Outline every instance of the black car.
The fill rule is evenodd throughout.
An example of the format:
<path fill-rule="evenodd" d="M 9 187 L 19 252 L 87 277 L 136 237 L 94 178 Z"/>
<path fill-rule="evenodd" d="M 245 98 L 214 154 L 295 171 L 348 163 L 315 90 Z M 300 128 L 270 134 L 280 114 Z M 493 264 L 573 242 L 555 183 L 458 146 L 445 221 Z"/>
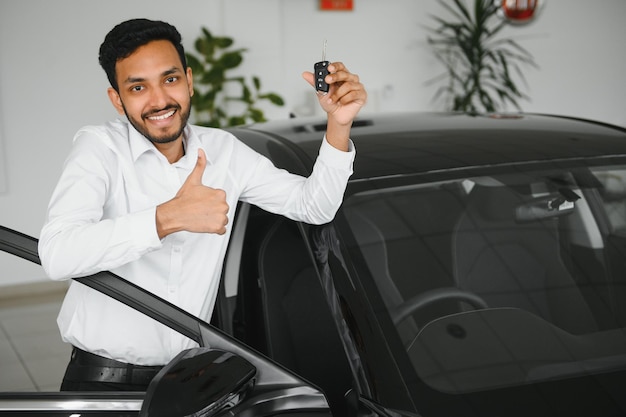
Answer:
<path fill-rule="evenodd" d="M 355 171 L 347 188 L 343 205 L 333 222 L 319 227 L 298 223 L 244 204 L 239 205 L 224 269 L 219 299 L 210 325 L 107 272 L 79 280 L 166 324 L 198 342 L 199 348 L 182 353 L 156 377 L 146 394 L 0 393 L 0 415 L 164 415 L 232 415 L 251 416 L 294 415 L 467 417 L 563 416 L 626 417 L 626 128 L 566 117 L 525 114 L 466 115 L 405 113 L 363 117 L 354 122 L 352 136 L 357 148 Z M 231 129 L 241 140 L 292 173 L 309 175 L 325 126 L 322 119 L 293 119 Z M 37 262 L 36 240 L 4 228 L 0 232 L 0 249 Z"/>

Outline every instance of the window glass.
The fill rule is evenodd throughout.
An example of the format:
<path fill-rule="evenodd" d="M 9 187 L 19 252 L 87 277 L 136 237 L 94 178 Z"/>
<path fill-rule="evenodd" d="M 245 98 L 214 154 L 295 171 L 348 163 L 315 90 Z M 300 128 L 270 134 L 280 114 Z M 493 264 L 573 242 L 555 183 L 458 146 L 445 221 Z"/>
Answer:
<path fill-rule="evenodd" d="M 356 245 L 351 251 L 374 282 L 417 375 L 431 387 L 443 392 L 463 393 L 626 369 L 626 335 L 623 328 L 626 318 L 626 238 L 626 167 L 544 171 L 517 170 L 506 173 L 367 191 L 350 196 L 344 204 L 343 212 Z"/>
<path fill-rule="evenodd" d="M 598 169 L 593 170 L 594 176 L 599 180 L 600 184 L 599 189 L 602 202 L 612 231 L 615 231 L 626 228 L 626 170 L 617 166 L 612 168 Z"/>

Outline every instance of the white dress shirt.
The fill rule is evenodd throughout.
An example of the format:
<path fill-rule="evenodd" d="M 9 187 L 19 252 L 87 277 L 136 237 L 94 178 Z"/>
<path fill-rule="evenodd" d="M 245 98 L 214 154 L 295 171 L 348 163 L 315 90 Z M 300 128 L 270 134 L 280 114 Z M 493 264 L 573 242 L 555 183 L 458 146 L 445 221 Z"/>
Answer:
<path fill-rule="evenodd" d="M 205 320 L 209 321 L 215 303 L 223 261 L 230 234 L 230 223 L 224 235 L 184 232 L 177 232 L 159 240 L 155 220 L 156 206 L 174 197 L 196 164 L 199 147 L 206 151 L 207 163 L 203 178 L 204 185 L 225 190 L 230 209 L 228 215 L 231 224 L 238 201 L 250 202 L 268 211 L 296 220 L 314 224 L 322 224 L 331 221 L 341 203 L 355 154 L 352 143 L 349 152 L 342 152 L 332 147 L 324 138 L 311 177 L 305 178 L 278 169 L 268 160 L 225 131 L 188 125 L 185 129 L 185 156 L 173 165 L 144 137 L 123 119 L 100 126 L 87 126 L 78 132 L 49 205 L 46 222 L 41 232 L 39 250 L 42 265 L 51 279 L 60 280 L 89 275 L 107 269 Z M 112 299 L 76 282 L 72 282 L 57 319 L 63 340 L 79 348 L 109 358 L 140 365 L 163 365 L 182 350 L 194 345 L 193 341 Z"/>

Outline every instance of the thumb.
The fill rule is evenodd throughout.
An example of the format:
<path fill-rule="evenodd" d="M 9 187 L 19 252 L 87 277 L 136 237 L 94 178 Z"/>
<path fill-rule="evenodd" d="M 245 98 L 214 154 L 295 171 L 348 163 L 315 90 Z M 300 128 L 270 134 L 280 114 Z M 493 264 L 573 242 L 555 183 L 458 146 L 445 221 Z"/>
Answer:
<path fill-rule="evenodd" d="M 197 162 L 194 168 L 188 177 L 186 182 L 190 182 L 194 184 L 202 184 L 202 179 L 207 162 L 205 153 L 202 149 L 198 149 L 198 157 Z"/>

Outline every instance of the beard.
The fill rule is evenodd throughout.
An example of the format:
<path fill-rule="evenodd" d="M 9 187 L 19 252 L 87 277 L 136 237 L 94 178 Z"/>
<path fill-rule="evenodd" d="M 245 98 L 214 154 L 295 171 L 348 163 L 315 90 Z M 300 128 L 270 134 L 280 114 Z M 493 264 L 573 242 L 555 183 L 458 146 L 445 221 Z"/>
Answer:
<path fill-rule="evenodd" d="M 173 133 L 165 133 L 158 135 L 151 133 L 144 123 L 136 119 L 129 114 L 124 106 L 123 106 L 126 117 L 134 128 L 145 137 L 153 144 L 164 144 L 172 142 L 178 139 L 182 134 L 190 116 L 191 106 L 187 106 L 187 108 L 183 110 L 179 104 L 172 104 L 161 109 L 149 111 L 141 115 L 142 121 L 153 114 L 163 111 L 175 110 L 180 116 L 180 126 Z"/>

